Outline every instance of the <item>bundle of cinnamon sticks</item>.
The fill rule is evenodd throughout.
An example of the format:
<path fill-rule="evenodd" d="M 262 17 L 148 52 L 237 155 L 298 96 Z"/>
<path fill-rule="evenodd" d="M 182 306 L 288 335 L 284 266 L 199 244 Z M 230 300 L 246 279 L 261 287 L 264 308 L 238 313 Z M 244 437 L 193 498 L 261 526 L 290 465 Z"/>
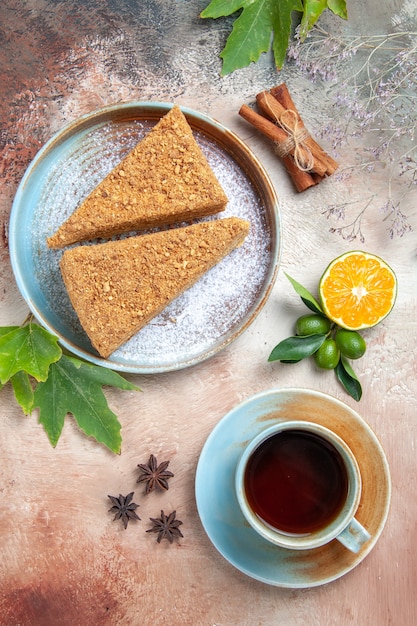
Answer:
<path fill-rule="evenodd" d="M 301 192 L 317 184 L 326 177 L 332 174 L 338 168 L 338 163 L 322 149 L 320 145 L 313 139 L 305 127 L 301 117 L 297 110 L 286 85 L 284 83 L 256 95 L 256 100 L 260 113 L 245 104 L 239 109 L 239 115 L 247 121 L 274 143 L 276 153 L 282 160 L 297 190 Z"/>

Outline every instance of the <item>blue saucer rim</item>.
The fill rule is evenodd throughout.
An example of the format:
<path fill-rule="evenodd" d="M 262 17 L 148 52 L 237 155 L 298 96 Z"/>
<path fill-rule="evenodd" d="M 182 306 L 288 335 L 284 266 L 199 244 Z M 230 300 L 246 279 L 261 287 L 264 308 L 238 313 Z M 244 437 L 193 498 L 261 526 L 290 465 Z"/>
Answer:
<path fill-rule="evenodd" d="M 322 392 L 304 388 L 288 387 L 290 388 L 277 388 L 259 392 L 247 398 L 230 410 L 215 426 L 207 438 L 201 451 L 197 466 L 195 480 L 195 493 L 197 509 L 203 527 L 212 544 L 225 560 L 238 570 L 257 581 L 273 586 L 292 589 L 317 587 L 334 581 L 350 572 L 365 559 L 377 542 L 385 526 L 389 512 L 391 497 L 391 482 L 388 462 L 384 451 L 377 437 L 365 420 L 353 409 L 336 398 Z M 203 502 L 206 483 L 207 460 L 215 458 L 218 465 L 220 455 L 215 452 L 222 447 L 220 440 L 223 429 L 239 415 L 239 428 L 240 436 L 236 436 L 234 443 L 238 446 L 244 444 L 248 439 L 241 435 L 249 425 L 255 423 L 261 415 L 256 414 L 256 405 L 274 396 L 301 394 L 307 394 L 326 399 L 340 405 L 351 413 L 353 419 L 358 420 L 372 439 L 377 449 L 384 468 L 387 481 L 384 510 L 379 521 L 378 531 L 361 551 L 360 555 L 356 555 L 350 567 L 341 568 L 336 576 L 324 577 L 315 581 L 294 583 L 263 576 L 252 568 L 244 567 L 241 560 L 232 557 L 223 543 L 214 538 L 210 528 L 210 520 L 205 516 Z M 268 548 L 272 552 L 276 551 L 294 553 L 294 551 L 274 546 L 258 535 L 245 521 L 238 505 L 236 495 L 232 493 L 229 500 L 234 503 L 235 517 L 246 524 L 245 532 L 258 544 Z M 268 427 L 268 421 L 260 421 L 254 435 Z"/>

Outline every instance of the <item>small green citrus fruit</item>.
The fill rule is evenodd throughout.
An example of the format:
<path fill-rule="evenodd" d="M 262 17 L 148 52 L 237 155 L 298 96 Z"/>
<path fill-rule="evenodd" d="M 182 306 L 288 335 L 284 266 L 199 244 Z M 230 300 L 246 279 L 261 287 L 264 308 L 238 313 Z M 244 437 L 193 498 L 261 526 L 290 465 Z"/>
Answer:
<path fill-rule="evenodd" d="M 318 367 L 325 369 L 335 369 L 340 359 L 340 351 L 334 339 L 328 338 L 323 343 L 318 350 L 314 354 L 315 361 Z"/>
<path fill-rule="evenodd" d="M 335 338 L 336 343 L 342 354 L 351 359 L 357 359 L 363 356 L 366 350 L 366 343 L 363 337 L 357 332 L 339 328 L 336 333 Z"/>
<path fill-rule="evenodd" d="M 297 335 L 305 336 L 313 334 L 326 334 L 329 332 L 332 323 L 329 319 L 322 315 L 316 314 L 308 314 L 302 316 L 297 320 L 296 325 L 296 331 Z"/>

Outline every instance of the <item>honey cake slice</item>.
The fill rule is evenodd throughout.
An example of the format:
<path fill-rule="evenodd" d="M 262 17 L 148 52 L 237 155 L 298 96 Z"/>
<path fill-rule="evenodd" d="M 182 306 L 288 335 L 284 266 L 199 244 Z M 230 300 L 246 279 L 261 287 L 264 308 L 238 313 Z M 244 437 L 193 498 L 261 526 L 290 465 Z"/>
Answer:
<path fill-rule="evenodd" d="M 156 316 L 172 301 L 191 286 L 204 274 L 243 242 L 249 231 L 250 223 L 239 218 L 231 217 L 191 225 L 94 245 L 83 245 L 68 249 L 63 254 L 60 266 L 65 286 L 80 322 L 94 347 L 102 357 L 106 358 Z"/>
<path fill-rule="evenodd" d="M 61 248 L 72 243 L 99 238 L 108 238 L 114 235 L 132 231 L 138 231 L 207 216 L 225 210 L 228 199 L 193 135 L 192 130 L 179 107 L 174 106 L 84 200 L 69 217 L 47 241 L 49 248 Z"/>

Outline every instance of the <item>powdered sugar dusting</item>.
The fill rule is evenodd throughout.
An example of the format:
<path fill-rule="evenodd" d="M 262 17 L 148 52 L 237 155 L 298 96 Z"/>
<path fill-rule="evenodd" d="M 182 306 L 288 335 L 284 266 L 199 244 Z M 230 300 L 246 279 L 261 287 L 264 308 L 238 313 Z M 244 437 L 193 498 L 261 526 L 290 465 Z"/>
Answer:
<path fill-rule="evenodd" d="M 81 129 L 57 145 L 35 168 L 16 207 L 14 220 L 25 233 L 25 237 L 15 237 L 18 284 L 37 316 L 74 351 L 84 357 L 116 369 L 146 373 L 180 368 L 203 360 L 234 339 L 257 312 L 275 275 L 280 237 L 276 233 L 276 207 L 267 206 L 258 188 L 258 179 L 243 171 L 235 155 L 197 126 L 193 133 L 229 199 L 225 212 L 207 219 L 235 216 L 247 219 L 251 225 L 250 232 L 243 245 L 235 250 L 204 276 L 195 285 L 169 305 L 164 311 L 118 350 L 105 362 L 98 358 L 82 328 L 70 303 L 60 274 L 59 265 L 62 251 L 47 249 L 46 240 L 74 210 L 82 200 L 148 131 L 155 121 L 144 118 L 136 119 L 117 118 Z M 31 207 L 27 202 L 30 193 Z"/>

